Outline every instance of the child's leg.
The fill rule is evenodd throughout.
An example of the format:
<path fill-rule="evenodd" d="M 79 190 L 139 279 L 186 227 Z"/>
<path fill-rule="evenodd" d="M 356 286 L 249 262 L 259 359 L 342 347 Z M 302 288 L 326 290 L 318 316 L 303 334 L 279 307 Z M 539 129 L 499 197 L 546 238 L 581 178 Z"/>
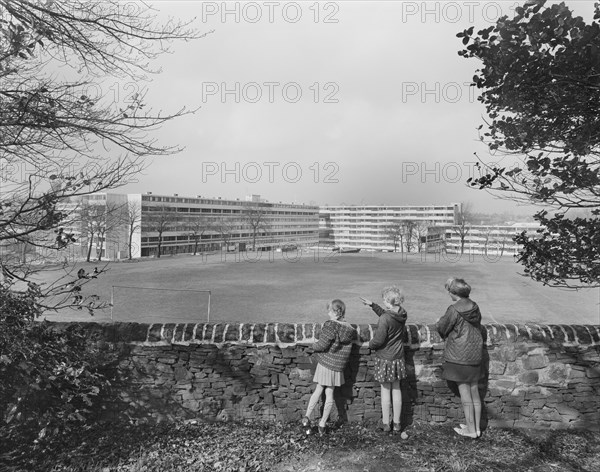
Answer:
<path fill-rule="evenodd" d="M 476 432 L 480 435 L 480 423 L 481 419 L 482 407 L 478 387 L 478 383 L 472 383 L 470 386 L 471 395 L 473 403 L 474 415 L 474 421 Z"/>
<path fill-rule="evenodd" d="M 319 424 L 320 427 L 325 427 L 333 405 L 334 403 L 334 387 L 327 386 L 325 389 L 325 393 L 326 397 L 324 407 L 323 414 Z"/>
<path fill-rule="evenodd" d="M 312 413 L 320 398 L 323 391 L 323 386 L 319 384 L 315 385 L 315 390 L 311 396 L 305 416 L 309 418 L 312 414 Z"/>
<path fill-rule="evenodd" d="M 390 421 L 389 414 L 390 410 L 391 396 L 391 392 L 390 390 L 391 386 L 391 382 L 382 382 L 381 385 L 381 401 L 382 417 L 382 421 L 384 425 L 389 425 Z"/>
<path fill-rule="evenodd" d="M 394 428 L 397 429 L 400 427 L 401 421 L 402 399 L 402 394 L 400 386 L 400 380 L 395 380 L 392 384 L 392 389 L 393 411 L 393 418 Z"/>
<path fill-rule="evenodd" d="M 458 386 L 465 417 L 465 420 L 469 433 L 476 433 L 475 420 L 475 415 L 473 401 L 471 394 L 471 388 L 470 384 L 466 383 L 459 383 Z"/>

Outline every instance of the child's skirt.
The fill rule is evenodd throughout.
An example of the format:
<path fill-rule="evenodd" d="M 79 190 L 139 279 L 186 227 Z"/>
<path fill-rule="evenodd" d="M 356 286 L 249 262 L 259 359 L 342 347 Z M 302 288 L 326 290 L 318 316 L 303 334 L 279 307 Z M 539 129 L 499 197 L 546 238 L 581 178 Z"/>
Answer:
<path fill-rule="evenodd" d="M 316 369 L 314 376 L 313 381 L 321 385 L 331 387 L 340 386 L 345 383 L 343 372 L 337 372 L 325 367 L 318 363 Z"/>
<path fill-rule="evenodd" d="M 376 357 L 375 360 L 375 368 L 374 377 L 377 382 L 385 383 L 403 379 L 407 377 L 405 362 L 403 358 L 392 360 L 381 359 Z"/>
<path fill-rule="evenodd" d="M 459 383 L 477 383 L 484 373 L 481 365 L 474 366 L 468 365 L 461 365 L 445 361 L 442 365 L 442 378 L 449 381 L 453 381 Z"/>

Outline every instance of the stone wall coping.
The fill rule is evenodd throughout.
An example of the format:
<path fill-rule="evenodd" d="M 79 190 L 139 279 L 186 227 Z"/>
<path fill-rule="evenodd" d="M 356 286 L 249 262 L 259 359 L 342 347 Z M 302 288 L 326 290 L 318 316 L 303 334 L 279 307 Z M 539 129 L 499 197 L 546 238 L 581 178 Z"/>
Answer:
<path fill-rule="evenodd" d="M 298 344 L 310 345 L 318 339 L 323 323 L 250 323 L 228 322 L 194 323 L 151 323 L 117 322 L 104 323 L 90 322 L 50 322 L 61 330 L 74 325 L 80 325 L 89 335 L 107 342 L 118 342 L 148 345 L 238 344 L 243 345 L 275 345 L 286 347 Z M 543 325 L 531 323 L 517 324 L 491 324 L 483 325 L 487 334 L 487 346 L 527 341 L 532 341 L 555 346 L 600 346 L 600 325 Z M 407 335 L 405 342 L 412 349 L 424 348 L 444 344 L 433 324 L 407 324 Z M 360 333 L 356 344 L 361 345 L 370 341 L 376 328 L 377 324 L 351 324 Z"/>

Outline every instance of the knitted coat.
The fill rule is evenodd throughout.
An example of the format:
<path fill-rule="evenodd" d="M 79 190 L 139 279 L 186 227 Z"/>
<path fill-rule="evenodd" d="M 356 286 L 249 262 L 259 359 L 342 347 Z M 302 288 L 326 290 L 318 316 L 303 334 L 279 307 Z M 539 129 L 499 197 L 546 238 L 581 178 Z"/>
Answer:
<path fill-rule="evenodd" d="M 369 343 L 369 347 L 375 351 L 375 355 L 380 358 L 386 360 L 404 359 L 404 344 L 405 326 L 407 318 L 407 312 L 402 308 L 397 312 L 386 310 L 375 303 L 371 303 L 371 307 L 375 313 L 379 316 L 377 327 L 372 339 Z"/>
<path fill-rule="evenodd" d="M 349 323 L 330 320 L 323 324 L 319 338 L 317 342 L 313 344 L 313 350 L 318 353 L 318 362 L 325 367 L 337 372 L 342 372 L 346 365 L 350 356 L 353 342 L 357 337 L 357 332 Z"/>
<path fill-rule="evenodd" d="M 461 298 L 454 304 L 449 306 L 444 316 L 441 317 L 436 324 L 437 330 L 441 337 L 446 340 L 446 343 L 443 357 L 445 361 L 463 365 L 480 365 L 483 357 L 483 336 L 481 330 L 481 314 L 478 305 L 468 298 Z"/>

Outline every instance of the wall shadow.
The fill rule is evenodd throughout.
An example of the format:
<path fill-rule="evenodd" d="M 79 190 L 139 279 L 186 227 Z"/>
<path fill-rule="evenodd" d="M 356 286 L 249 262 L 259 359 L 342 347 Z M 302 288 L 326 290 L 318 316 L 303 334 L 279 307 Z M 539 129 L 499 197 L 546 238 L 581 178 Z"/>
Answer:
<path fill-rule="evenodd" d="M 342 386 L 335 389 L 334 394 L 334 398 L 338 415 L 336 422 L 339 425 L 349 422 L 348 410 L 354 399 L 354 388 L 358 374 L 360 363 L 360 346 L 356 344 L 353 344 L 349 361 L 344 371 L 344 376 L 345 382 Z"/>
<path fill-rule="evenodd" d="M 418 391 L 417 387 L 418 383 L 414 359 L 416 351 L 415 349 L 407 349 L 405 352 L 405 360 L 407 377 L 401 381 L 402 401 L 401 424 L 401 429 L 403 430 L 414 423 L 414 416 L 415 406 L 418 400 Z"/>

